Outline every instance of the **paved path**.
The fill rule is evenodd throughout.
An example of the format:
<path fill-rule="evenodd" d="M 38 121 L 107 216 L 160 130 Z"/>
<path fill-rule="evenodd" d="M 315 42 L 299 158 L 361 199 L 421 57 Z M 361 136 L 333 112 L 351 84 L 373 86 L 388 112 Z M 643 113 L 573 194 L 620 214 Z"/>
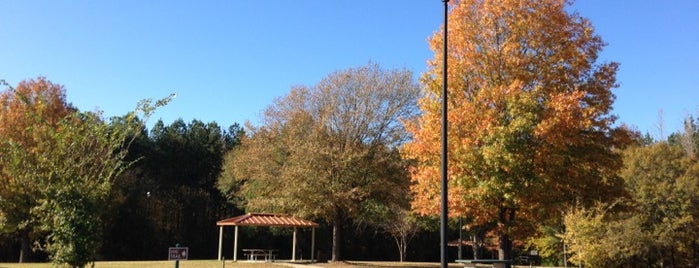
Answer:
<path fill-rule="evenodd" d="M 282 265 L 291 267 L 296 268 L 319 268 L 322 266 L 318 266 L 310 264 L 304 264 L 286 263 L 274 263 L 276 264 L 280 264 Z"/>

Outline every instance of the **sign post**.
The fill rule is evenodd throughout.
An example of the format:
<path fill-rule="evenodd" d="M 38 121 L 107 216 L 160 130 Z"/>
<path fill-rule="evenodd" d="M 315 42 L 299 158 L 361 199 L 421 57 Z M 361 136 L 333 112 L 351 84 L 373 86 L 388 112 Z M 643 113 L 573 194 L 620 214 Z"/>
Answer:
<path fill-rule="evenodd" d="M 178 243 L 175 247 L 169 247 L 168 260 L 175 260 L 175 268 L 179 268 L 179 260 L 187 260 L 188 258 L 188 247 L 180 247 Z"/>

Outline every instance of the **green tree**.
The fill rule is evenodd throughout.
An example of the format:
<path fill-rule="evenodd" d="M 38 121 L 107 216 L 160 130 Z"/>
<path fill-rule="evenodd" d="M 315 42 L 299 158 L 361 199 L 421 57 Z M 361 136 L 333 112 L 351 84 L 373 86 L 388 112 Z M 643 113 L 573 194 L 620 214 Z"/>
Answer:
<path fill-rule="evenodd" d="M 466 216 L 483 225 L 495 223 L 500 248 L 499 258 L 512 259 L 512 237 L 524 239 L 537 230 L 534 225 L 543 224 L 560 225 L 560 207 L 579 202 L 588 205 L 621 192 L 622 184 L 615 173 L 621 166 L 620 156 L 612 149 L 622 147 L 629 141 L 627 129 L 613 127 L 616 117 L 610 114 L 614 97 L 611 91 L 616 85 L 617 63 L 597 63 L 597 57 L 604 45 L 588 20 L 575 13 L 566 12 L 566 7 L 571 1 L 463 0 L 450 2 L 448 62 L 448 96 L 442 96 L 443 28 L 429 41 L 435 56 L 421 81 L 429 93 L 420 101 L 421 119 L 407 125 L 415 140 L 406 146 L 405 154 L 419 161 L 413 175 L 415 199 L 413 205 L 418 212 L 425 214 L 439 213 L 440 123 L 442 97 L 449 97 L 448 120 L 449 165 L 448 169 L 450 217 Z"/>
<path fill-rule="evenodd" d="M 151 243 L 155 230 L 149 225 L 148 216 L 152 194 L 147 193 L 154 188 L 148 175 L 147 177 L 145 163 L 151 158 L 152 146 L 145 126 L 139 132 L 129 147 L 124 161 L 134 162 L 116 178 L 109 196 L 109 201 L 103 213 L 103 232 L 102 239 L 109 243 L 103 243 L 98 254 L 102 259 L 119 260 L 148 259 L 146 253 L 154 247 Z"/>
<path fill-rule="evenodd" d="M 697 265 L 697 245 L 699 234 L 699 215 L 696 206 L 699 202 L 699 164 L 694 155 L 688 155 L 693 152 L 685 147 L 671 146 L 666 143 L 659 143 L 651 146 L 631 148 L 625 152 L 625 167 L 621 174 L 625 180 L 630 197 L 634 216 L 639 218 L 643 231 L 653 242 L 642 256 L 651 262 L 658 261 L 662 265 L 691 267 Z"/>
<path fill-rule="evenodd" d="M 225 153 L 235 146 L 241 132 L 238 126 L 234 124 L 227 133 L 215 122 L 205 123 L 196 119 L 187 124 L 179 118 L 167 126 L 158 121 L 151 131 L 150 138 L 154 149 L 145 161 L 147 177 L 151 178 L 150 200 L 151 206 L 148 213 L 158 245 L 166 246 L 179 243 L 198 248 L 205 249 L 210 248 L 209 253 L 214 254 L 216 244 L 210 242 L 217 240 L 217 229 L 206 227 L 227 216 L 226 212 L 231 210 L 230 205 L 216 187 L 216 182 L 222 170 Z"/>
<path fill-rule="evenodd" d="M 36 132 L 41 134 L 38 160 L 33 168 L 38 181 L 41 192 L 37 207 L 32 208 L 32 214 L 38 221 L 40 229 L 48 234 L 45 240 L 40 246 L 48 252 L 53 262 L 69 264 L 73 267 L 83 267 L 96 258 L 101 242 L 101 213 L 106 207 L 114 179 L 132 163 L 124 161 L 130 142 L 127 138 L 137 133 L 142 128 L 135 112 L 125 117 L 126 121 L 120 120 L 119 124 L 107 124 L 98 113 L 75 113 L 65 118 L 57 128 L 49 128 Z M 150 100 L 139 103 L 138 111 L 143 112 L 144 118 L 148 118 L 155 107 L 165 104 L 170 99 L 164 99 L 152 106 Z"/>
<path fill-rule="evenodd" d="M 57 128 L 48 128 L 41 131 L 38 162 L 33 167 L 41 194 L 36 207 L 32 208 L 32 214 L 38 219 L 39 229 L 48 234 L 40 247 L 44 249 L 55 263 L 66 263 L 73 267 L 83 267 L 88 262 L 94 260 L 101 241 L 101 212 L 104 208 L 113 180 L 128 164 L 121 162 L 123 155 L 121 148 L 124 136 L 101 120 L 98 115 L 90 113 L 77 113 L 65 118 Z"/>
<path fill-rule="evenodd" d="M 538 255 L 541 259 L 541 264 L 553 266 L 562 266 L 563 242 L 562 236 L 563 234 L 563 230 L 552 226 L 540 225 L 538 228 L 538 236 L 530 238 L 529 243 L 538 251 Z"/>
<path fill-rule="evenodd" d="M 111 243 L 103 245 L 100 254 L 104 259 L 125 260 L 136 258 L 147 259 L 162 259 L 162 249 L 179 243 L 194 249 L 190 254 L 192 258 L 215 258 L 218 235 L 217 229 L 211 228 L 217 220 L 228 217 L 236 210 L 214 186 L 220 172 L 225 152 L 237 145 L 243 130 L 236 123 L 225 130 L 213 122 L 205 123 L 199 120 L 193 120 L 187 123 L 180 118 L 166 125 L 163 121 L 157 121 L 150 132 L 144 128 L 130 147 L 126 161 L 141 160 L 128 167 L 116 181 L 110 196 L 110 207 L 105 212 L 104 238 Z"/>
<path fill-rule="evenodd" d="M 219 181 L 221 191 L 235 197 L 249 211 L 261 210 L 271 212 L 279 212 L 323 219 L 333 226 L 332 260 L 340 260 L 341 229 L 346 220 L 365 221 L 377 204 L 388 205 L 404 200 L 408 184 L 406 162 L 401 160 L 396 148 L 409 138 L 400 121 L 414 116 L 417 111 L 415 105 L 419 90 L 413 81 L 411 72 L 404 70 L 385 70 L 371 63 L 358 68 L 352 68 L 330 74 L 313 87 L 296 87 L 286 96 L 267 108 L 261 121 L 263 125 L 259 127 L 248 126 L 249 136 L 243 139 L 240 147 L 234 150 L 227 157 L 224 174 Z"/>
<path fill-rule="evenodd" d="M 575 211 L 566 216 L 566 242 L 575 254 L 572 260 L 594 266 L 610 265 L 694 267 L 698 264 L 699 227 L 699 211 L 696 206 L 699 202 L 699 162 L 688 154 L 685 148 L 661 142 L 649 146 L 628 148 L 624 153 L 624 168 L 620 174 L 624 179 L 628 196 L 618 201 L 618 210 L 603 209 Z"/>

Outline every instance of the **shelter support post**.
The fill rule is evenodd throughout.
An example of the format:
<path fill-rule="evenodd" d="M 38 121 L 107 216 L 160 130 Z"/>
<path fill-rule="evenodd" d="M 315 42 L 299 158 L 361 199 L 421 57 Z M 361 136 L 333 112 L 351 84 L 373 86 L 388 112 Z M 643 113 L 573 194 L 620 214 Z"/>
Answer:
<path fill-rule="evenodd" d="M 223 226 L 219 226 L 219 235 L 218 252 L 218 260 L 220 261 L 222 257 L 222 249 L 223 231 Z"/>
<path fill-rule="evenodd" d="M 310 259 L 313 263 L 315 255 L 315 227 L 313 227 L 312 230 L 311 247 L 311 252 Z"/>
<path fill-rule="evenodd" d="M 292 256 L 291 260 L 294 261 L 296 260 L 296 256 L 297 238 L 297 229 L 298 228 L 294 227 L 293 232 L 292 250 Z"/>
<path fill-rule="evenodd" d="M 233 261 L 237 261 L 238 243 L 238 230 L 239 228 L 236 224 L 235 228 L 234 241 L 234 248 Z"/>

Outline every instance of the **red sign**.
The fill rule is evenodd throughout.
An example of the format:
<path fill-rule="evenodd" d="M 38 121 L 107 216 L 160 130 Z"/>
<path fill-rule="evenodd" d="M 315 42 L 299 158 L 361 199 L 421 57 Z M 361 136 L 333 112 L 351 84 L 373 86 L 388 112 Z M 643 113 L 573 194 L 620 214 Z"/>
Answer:
<path fill-rule="evenodd" d="M 187 260 L 188 258 L 188 247 L 170 247 L 169 249 L 168 260 Z"/>

